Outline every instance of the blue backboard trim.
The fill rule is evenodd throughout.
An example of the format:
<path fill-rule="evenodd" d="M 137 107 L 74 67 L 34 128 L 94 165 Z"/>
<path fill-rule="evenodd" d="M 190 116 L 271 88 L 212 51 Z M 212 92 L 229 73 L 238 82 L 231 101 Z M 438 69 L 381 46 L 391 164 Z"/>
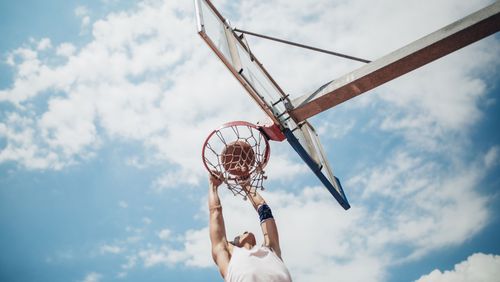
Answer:
<path fill-rule="evenodd" d="M 287 140 L 294 149 L 302 159 L 315 174 L 327 189 L 334 197 L 342 207 L 346 210 L 350 208 L 350 205 L 345 195 L 341 184 L 338 178 L 335 176 L 335 180 L 340 188 L 340 193 L 335 189 L 333 185 L 330 181 L 323 173 L 320 166 L 316 163 L 303 147 L 295 136 L 291 130 L 285 128 L 284 133 L 287 138 Z"/>

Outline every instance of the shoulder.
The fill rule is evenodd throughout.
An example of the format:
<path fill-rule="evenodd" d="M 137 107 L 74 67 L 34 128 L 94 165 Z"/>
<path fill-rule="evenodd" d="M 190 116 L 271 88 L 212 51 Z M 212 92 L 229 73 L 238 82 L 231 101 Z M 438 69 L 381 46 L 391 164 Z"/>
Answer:
<path fill-rule="evenodd" d="M 277 256 L 280 260 L 282 260 L 281 255 L 281 250 L 278 248 L 276 249 L 271 246 L 263 244 L 261 248 L 264 249 L 265 249 Z"/>

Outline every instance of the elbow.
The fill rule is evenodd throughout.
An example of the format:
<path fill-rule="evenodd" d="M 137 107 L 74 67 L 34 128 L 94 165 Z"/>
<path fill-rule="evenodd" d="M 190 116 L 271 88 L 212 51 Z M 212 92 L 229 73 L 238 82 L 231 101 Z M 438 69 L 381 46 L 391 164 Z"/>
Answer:
<path fill-rule="evenodd" d="M 281 250 L 278 246 L 275 251 L 276 255 L 282 260 L 283 260 L 281 254 Z"/>
<path fill-rule="evenodd" d="M 280 246 L 276 246 L 273 248 L 277 254 L 281 257 L 281 250 Z"/>
<path fill-rule="evenodd" d="M 268 248 L 269 247 L 281 260 L 281 249 L 279 245 L 280 244 L 269 244 Z"/>

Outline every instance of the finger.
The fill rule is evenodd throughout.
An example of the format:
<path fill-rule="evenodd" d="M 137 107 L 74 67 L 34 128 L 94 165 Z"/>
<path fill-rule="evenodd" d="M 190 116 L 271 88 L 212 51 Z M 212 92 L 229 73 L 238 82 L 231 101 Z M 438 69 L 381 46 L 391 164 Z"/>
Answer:
<path fill-rule="evenodd" d="M 222 173 L 218 171 L 211 170 L 210 173 L 210 177 L 212 181 L 215 180 L 219 182 L 222 182 L 224 179 Z"/>
<path fill-rule="evenodd" d="M 251 181 L 249 180 L 251 179 L 240 179 L 239 181 L 238 179 L 238 184 L 244 188 L 246 188 L 244 189 L 250 188 Z"/>

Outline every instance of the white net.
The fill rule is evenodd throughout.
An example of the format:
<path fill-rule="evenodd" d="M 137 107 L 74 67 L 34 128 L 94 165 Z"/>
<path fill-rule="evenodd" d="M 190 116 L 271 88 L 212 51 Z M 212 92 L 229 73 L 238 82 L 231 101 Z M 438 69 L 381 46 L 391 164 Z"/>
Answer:
<path fill-rule="evenodd" d="M 244 122 L 236 122 L 227 124 L 211 133 L 207 139 L 203 151 L 203 158 L 206 168 L 213 174 L 217 174 L 222 176 L 223 180 L 234 195 L 242 195 L 246 200 L 247 192 L 255 193 L 256 189 L 264 190 L 263 182 L 266 178 L 264 168 L 266 165 L 270 154 L 268 141 L 265 137 L 255 125 Z"/>

